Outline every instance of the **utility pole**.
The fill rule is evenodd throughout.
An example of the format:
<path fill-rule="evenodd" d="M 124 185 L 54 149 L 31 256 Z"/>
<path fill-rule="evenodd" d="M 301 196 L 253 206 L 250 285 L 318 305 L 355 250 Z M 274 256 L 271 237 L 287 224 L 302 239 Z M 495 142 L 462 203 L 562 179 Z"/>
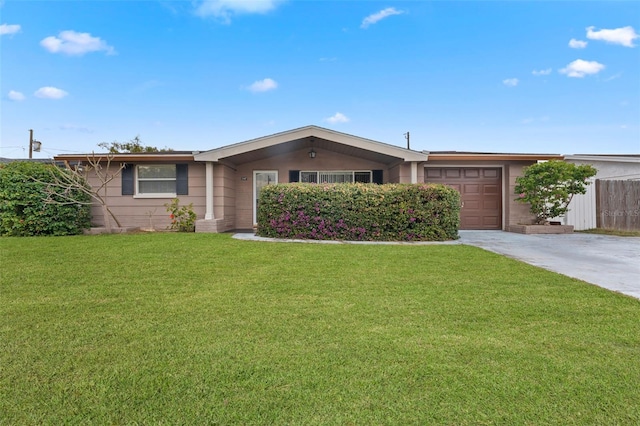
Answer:
<path fill-rule="evenodd" d="M 30 132 L 29 151 L 29 159 L 32 159 L 33 152 L 40 152 L 41 147 L 42 143 L 39 141 L 33 139 L 33 130 L 31 129 L 28 131 Z"/>
<path fill-rule="evenodd" d="M 29 130 L 30 134 L 29 149 L 29 159 L 32 159 L 33 145 L 33 130 L 31 129 Z"/>
<path fill-rule="evenodd" d="M 409 131 L 404 134 L 404 135 L 407 141 L 407 149 L 410 149 L 410 133 Z"/>

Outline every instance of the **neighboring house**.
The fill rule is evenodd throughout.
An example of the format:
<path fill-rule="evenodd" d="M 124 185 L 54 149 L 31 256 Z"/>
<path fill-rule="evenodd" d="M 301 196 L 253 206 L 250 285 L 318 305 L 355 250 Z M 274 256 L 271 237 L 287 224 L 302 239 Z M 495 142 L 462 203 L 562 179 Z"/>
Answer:
<path fill-rule="evenodd" d="M 108 204 L 124 226 L 165 228 L 170 222 L 163 204 L 178 196 L 181 205 L 192 203 L 198 218 L 196 232 L 222 232 L 241 229 L 252 229 L 256 222 L 257 195 L 264 184 L 297 182 L 324 183 L 358 182 L 369 183 L 407 183 L 430 182 L 448 184 L 459 190 L 462 196 L 461 229 L 504 229 L 511 224 L 531 223 L 533 219 L 527 206 L 514 201 L 515 177 L 521 175 L 523 168 L 540 160 L 563 159 L 558 154 L 506 154 L 415 151 L 315 126 L 308 126 L 202 152 L 176 152 L 133 154 L 115 154 L 112 163 L 114 168 L 121 163 L 127 164 L 120 178 L 113 181 L 109 188 Z M 86 155 L 58 155 L 55 160 L 72 162 L 86 160 Z M 93 209 L 95 225 L 104 223 L 98 207 Z"/>
<path fill-rule="evenodd" d="M 577 154 L 565 156 L 565 161 L 577 164 L 587 164 L 591 165 L 597 169 L 597 175 L 589 180 L 593 183 L 588 186 L 586 194 L 579 194 L 574 197 L 569 205 L 569 211 L 562 220 L 567 225 L 573 225 L 575 230 L 583 230 L 597 228 L 596 195 L 595 180 L 640 180 L 640 155 L 636 154 L 630 155 L 603 155 Z"/>

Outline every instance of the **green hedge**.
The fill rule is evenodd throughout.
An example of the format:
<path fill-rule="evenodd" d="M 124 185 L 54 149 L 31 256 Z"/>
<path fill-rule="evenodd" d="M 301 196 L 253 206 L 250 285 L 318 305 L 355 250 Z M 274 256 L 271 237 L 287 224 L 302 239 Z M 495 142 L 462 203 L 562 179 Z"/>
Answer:
<path fill-rule="evenodd" d="M 85 204 L 58 204 L 45 202 L 47 195 L 45 189 L 49 183 L 55 181 L 55 175 L 67 172 L 51 164 L 47 164 L 32 162 L 14 162 L 6 164 L 0 165 L 0 235 L 5 236 L 67 235 L 80 234 L 84 228 L 90 228 L 90 206 Z M 69 190 L 72 197 L 77 200 L 85 203 L 90 201 L 89 196 L 77 190 Z M 53 196 L 54 201 L 64 201 L 61 197 Z"/>
<path fill-rule="evenodd" d="M 258 220 L 258 235 L 266 237 L 327 240 L 384 241 L 440 241 L 458 238 L 460 199 L 459 192 L 443 185 L 425 184 L 309 184 L 298 183 L 263 186 L 259 197 Z"/>

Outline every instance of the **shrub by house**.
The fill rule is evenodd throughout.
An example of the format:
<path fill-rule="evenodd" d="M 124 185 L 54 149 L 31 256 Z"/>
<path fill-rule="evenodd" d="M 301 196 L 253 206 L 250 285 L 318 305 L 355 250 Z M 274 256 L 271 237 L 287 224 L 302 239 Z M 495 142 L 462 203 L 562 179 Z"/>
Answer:
<path fill-rule="evenodd" d="M 60 187 L 55 184 L 60 181 L 60 174 L 70 173 L 51 164 L 47 164 L 31 162 L 13 162 L 0 166 L 0 235 L 7 236 L 66 235 L 80 234 L 85 229 L 90 227 L 90 197 L 81 191 Z M 78 200 L 70 203 L 69 199 Z"/>
<path fill-rule="evenodd" d="M 297 183 L 270 185 L 262 188 L 259 198 L 258 217 L 258 235 L 266 237 L 326 240 L 386 241 L 444 241 L 458 238 L 460 202 L 459 192 L 443 185 L 423 184 L 311 184 Z"/>
<path fill-rule="evenodd" d="M 597 174 L 597 170 L 592 165 L 578 165 L 561 161 L 552 160 L 547 162 L 541 162 L 525 168 L 524 175 L 516 178 L 515 193 L 519 195 L 516 201 L 530 204 L 530 210 L 536 217 L 536 224 L 545 224 L 549 219 L 567 214 L 569 204 L 575 194 L 585 194 L 587 186 L 591 183 L 589 179 Z"/>

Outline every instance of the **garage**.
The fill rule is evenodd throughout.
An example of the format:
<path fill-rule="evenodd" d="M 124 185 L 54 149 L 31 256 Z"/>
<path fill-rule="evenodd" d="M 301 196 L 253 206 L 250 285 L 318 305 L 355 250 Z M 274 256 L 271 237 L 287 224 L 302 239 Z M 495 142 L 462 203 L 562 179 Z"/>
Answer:
<path fill-rule="evenodd" d="M 460 230 L 502 230 L 502 168 L 441 167 L 437 168 L 426 167 L 425 172 L 425 182 L 432 183 L 444 184 L 454 188 L 460 192 L 462 201 Z"/>

